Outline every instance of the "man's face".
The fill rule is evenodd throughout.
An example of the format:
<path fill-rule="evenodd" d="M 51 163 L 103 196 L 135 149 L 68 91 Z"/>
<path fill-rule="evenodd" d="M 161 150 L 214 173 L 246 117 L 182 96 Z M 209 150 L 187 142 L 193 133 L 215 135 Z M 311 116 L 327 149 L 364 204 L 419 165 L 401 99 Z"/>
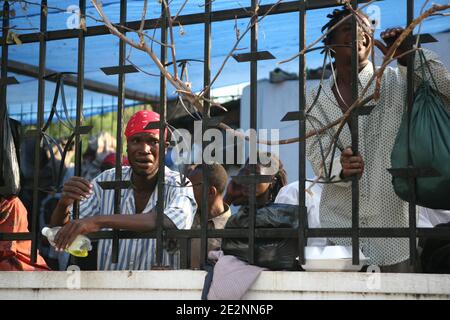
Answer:
<path fill-rule="evenodd" d="M 129 163 L 133 171 L 133 173 L 139 176 L 150 177 L 154 176 L 158 170 L 159 162 L 159 137 L 153 134 L 144 132 L 142 133 L 138 133 L 132 136 L 127 139 L 127 151 Z"/>
<path fill-rule="evenodd" d="M 336 61 L 344 61 L 351 64 L 352 46 L 351 48 L 352 40 L 352 23 L 350 17 L 348 21 L 344 22 L 334 30 L 333 29 L 330 45 L 344 45 L 347 47 L 330 47 L 334 52 L 334 57 Z M 367 61 L 371 51 L 372 46 L 371 43 L 371 39 L 369 35 L 363 31 L 362 27 L 358 26 L 358 39 L 357 43 L 358 51 L 358 58 L 360 63 Z M 364 21 L 368 24 L 368 20 L 363 16 Z"/>
<path fill-rule="evenodd" d="M 250 193 L 250 185 L 244 185 L 236 184 L 236 189 L 240 189 L 241 196 L 236 199 L 233 203 L 235 205 L 246 205 L 249 203 Z M 260 197 L 270 188 L 270 183 L 259 183 L 255 185 L 256 191 L 256 198 Z M 251 174 L 251 168 L 247 165 L 238 171 L 238 176 L 247 176 Z M 261 172 L 261 167 L 256 165 L 256 175 L 264 174 L 264 172 Z"/>

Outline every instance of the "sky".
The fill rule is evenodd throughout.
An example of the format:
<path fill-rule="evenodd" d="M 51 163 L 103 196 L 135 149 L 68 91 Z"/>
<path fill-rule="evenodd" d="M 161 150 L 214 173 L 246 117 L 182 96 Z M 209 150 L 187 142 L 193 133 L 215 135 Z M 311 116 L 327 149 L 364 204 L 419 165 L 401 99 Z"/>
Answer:
<path fill-rule="evenodd" d="M 270 15 L 259 24 L 258 50 L 271 52 L 276 59 L 258 62 L 258 79 L 268 78 L 269 72 L 278 67 L 290 72 L 298 72 L 298 60 L 279 65 L 279 61 L 289 58 L 299 52 L 298 29 L 298 13 Z M 117 85 L 117 76 L 106 76 L 99 68 L 118 65 L 118 39 L 111 35 L 86 37 L 85 78 Z M 26 113 L 24 120 L 32 122 L 36 115 L 38 83 L 36 79 L 14 74 L 8 74 L 16 77 L 20 84 L 8 86 L 7 102 L 10 114 Z M 240 32 L 245 31 L 249 19 L 241 19 L 236 22 L 232 21 L 214 23 L 212 27 L 211 62 L 212 76 L 216 74 L 235 42 L 235 22 Z M 386 28 L 404 26 L 406 22 L 406 0 L 387 0 L 371 4 L 365 12 L 378 21 L 376 37 Z M 192 59 L 203 60 L 203 25 L 191 25 L 174 28 L 177 59 Z M 47 42 L 46 67 L 58 71 L 77 71 L 77 39 L 52 41 Z M 76 25 L 76 15 L 64 11 L 76 9 L 77 0 L 54 0 L 48 2 L 48 30 L 59 30 Z M 237 63 L 234 59 L 230 59 L 214 85 L 216 89 L 249 82 L 249 63 Z M 34 32 L 39 28 L 38 6 L 29 5 L 25 11 L 17 3 L 13 5 L 16 14 L 10 21 L 10 25 L 31 30 L 17 30 L 18 34 Z M 140 72 L 126 75 L 126 88 L 154 95 L 159 95 L 159 77 Z M 9 46 L 9 59 L 38 66 L 39 57 L 39 43 Z M 311 43 L 321 35 L 320 28 L 327 20 L 325 16 L 334 9 L 328 8 L 308 11 L 306 31 L 307 44 Z M 84 95 L 85 115 L 102 104 L 114 106 L 118 100 L 108 96 L 85 91 Z M 158 74 L 157 68 L 147 55 L 140 51 L 127 49 L 130 60 L 148 73 Z M 439 33 L 450 29 L 450 17 L 431 17 L 422 27 L 422 33 Z M 203 64 L 199 62 L 192 62 L 188 67 L 188 75 L 194 91 L 201 90 L 203 83 Z M 251 0 L 214 0 L 212 7 L 213 11 L 250 6 Z M 119 21 L 120 0 L 103 1 L 105 11 L 112 22 Z M 129 21 L 141 19 L 142 1 L 128 0 L 127 17 Z M 204 11 L 203 0 L 189 0 L 181 14 L 200 13 Z M 160 6 L 157 0 L 150 0 L 146 18 L 158 18 L 160 14 Z M 312 69 L 321 65 L 322 57 L 317 51 L 307 55 L 307 66 Z M 50 108 L 54 93 L 55 85 L 46 81 L 46 110 Z M 66 86 L 67 105 L 75 106 L 76 90 Z M 248 52 L 250 40 L 249 35 L 240 42 L 238 53 Z M 172 15 L 177 12 L 184 0 L 173 0 L 171 5 Z M 98 14 L 90 3 L 87 9 L 87 14 L 98 19 Z M 415 11 L 417 16 L 424 0 L 415 0 Z M 86 26 L 101 25 L 101 22 L 88 18 Z M 167 95 L 174 96 L 174 88 L 169 86 Z M 432 3 L 447 4 L 449 0 L 436 0 Z M 262 5 L 275 2 L 275 0 L 263 0 Z M 222 89 L 217 92 L 226 95 L 227 91 Z M 159 46 L 155 44 L 155 50 L 159 52 Z M 148 31 L 149 36 L 153 36 L 153 31 Z M 51 7 L 57 7 L 63 10 L 56 10 Z M 154 36 L 160 38 L 158 32 Z M 125 103 L 132 104 L 133 100 Z"/>

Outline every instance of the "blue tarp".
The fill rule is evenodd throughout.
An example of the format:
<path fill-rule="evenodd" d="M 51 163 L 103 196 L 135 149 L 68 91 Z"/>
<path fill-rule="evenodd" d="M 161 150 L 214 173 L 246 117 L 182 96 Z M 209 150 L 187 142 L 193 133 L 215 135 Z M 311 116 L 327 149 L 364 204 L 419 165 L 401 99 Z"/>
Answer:
<path fill-rule="evenodd" d="M 259 26 L 258 49 L 270 51 L 277 59 L 258 62 L 258 79 L 267 78 L 270 71 L 279 66 L 289 72 L 298 72 L 298 59 L 280 66 L 277 62 L 290 57 L 298 52 L 298 13 L 267 16 Z M 85 78 L 117 85 L 117 76 L 106 76 L 99 68 L 118 65 L 118 39 L 111 35 L 86 37 L 85 56 Z M 36 79 L 10 74 L 18 79 L 21 84 L 8 86 L 7 100 L 10 114 L 19 114 L 25 109 L 27 121 L 33 122 L 36 118 L 38 85 Z M 64 40 L 52 41 L 47 42 L 46 67 L 57 71 L 77 71 L 77 39 Z M 193 25 L 174 28 L 177 59 L 203 59 L 203 25 Z M 369 15 L 378 19 L 380 24 L 376 31 L 376 37 L 384 29 L 396 26 L 404 26 L 406 22 L 406 1 L 387 0 L 370 5 L 367 11 Z M 234 21 L 214 23 L 212 29 L 212 75 L 214 76 L 233 45 L 236 37 Z M 48 0 L 48 30 L 56 30 L 65 29 L 73 23 L 75 17 L 72 13 L 62 12 L 52 8 L 70 9 L 78 1 L 68 0 Z M 217 88 L 249 81 L 249 63 L 237 63 L 231 58 L 213 87 Z M 159 77 L 140 73 L 126 74 L 126 85 L 128 89 L 140 91 L 150 95 L 159 95 Z M 19 28 L 39 28 L 39 6 L 28 5 L 26 12 L 22 11 L 19 4 L 14 3 L 15 17 L 11 19 L 10 24 Z M 39 57 L 39 43 L 9 46 L 9 59 L 38 66 Z M 307 12 L 307 44 L 320 37 L 320 28 L 326 21 L 326 15 L 333 9 L 322 9 Z M 422 33 L 435 33 L 449 29 L 449 17 L 432 17 L 423 25 Z M 147 55 L 134 49 L 130 55 L 131 61 L 147 72 L 158 74 L 158 70 Z M 193 62 L 189 66 L 189 79 L 196 91 L 202 89 L 203 79 L 203 63 Z M 250 6 L 250 0 L 214 0 L 213 11 Z M 86 91 L 84 97 L 86 107 L 101 107 L 102 96 L 105 104 L 110 105 L 111 97 Z M 128 0 L 127 17 L 129 21 L 140 20 L 143 1 Z M 119 22 L 120 0 L 113 1 L 103 1 L 105 11 L 113 22 Z M 200 13 L 204 11 L 203 0 L 190 0 L 183 11 L 183 14 Z M 158 18 L 161 10 L 158 1 L 149 1 L 147 18 Z M 314 68 L 319 66 L 322 59 L 319 53 L 315 52 L 307 56 L 308 67 Z M 46 81 L 46 110 L 50 109 L 54 91 L 54 84 Z M 76 90 L 66 87 L 67 100 L 76 104 Z M 249 35 L 241 42 L 238 52 L 249 52 Z M 172 14 L 175 14 L 184 0 L 172 0 Z M 98 14 L 88 0 L 87 14 L 98 18 Z M 237 20 L 237 25 L 241 32 L 245 30 L 248 19 Z M 87 26 L 102 25 L 100 22 L 87 18 Z M 424 0 L 415 0 L 416 15 Z M 18 30 L 18 34 L 36 32 L 36 30 Z M 275 0 L 263 0 L 261 4 L 274 4 Z M 174 95 L 174 88 L 168 87 L 168 96 Z M 434 3 L 447 3 L 447 0 L 435 0 Z M 153 45 L 158 53 L 160 49 L 158 45 Z M 153 36 L 153 31 L 148 31 L 149 36 Z M 134 102 L 126 100 L 126 105 Z M 154 37 L 159 38 L 158 31 Z M 85 115 L 90 115 L 87 109 Z"/>

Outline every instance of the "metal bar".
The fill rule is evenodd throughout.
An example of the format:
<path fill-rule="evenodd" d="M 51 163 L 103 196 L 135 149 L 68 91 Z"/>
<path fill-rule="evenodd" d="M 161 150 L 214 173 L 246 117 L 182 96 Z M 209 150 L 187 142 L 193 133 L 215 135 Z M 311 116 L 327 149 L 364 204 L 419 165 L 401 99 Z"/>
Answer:
<path fill-rule="evenodd" d="M 6 85 L 10 85 L 19 84 L 18 80 L 14 77 L 9 77 L 3 78 L 2 76 L 1 80 L 2 84 L 5 83 Z"/>
<path fill-rule="evenodd" d="M 161 268 L 163 261 L 163 247 L 164 233 L 165 231 L 163 227 L 164 207 L 164 189 L 165 167 L 165 144 L 163 143 L 165 140 L 165 126 L 167 106 L 166 80 L 165 76 L 161 72 L 160 81 L 160 107 L 159 111 L 160 115 L 159 137 L 160 141 L 159 146 L 159 159 L 158 182 L 157 215 L 156 223 L 157 229 L 156 258 L 156 266 Z M 168 41 L 168 32 L 167 28 L 168 20 L 168 15 L 163 2 L 162 2 L 161 7 L 162 12 L 161 17 L 162 22 L 161 33 L 161 42 L 165 45 Z M 160 61 L 164 66 L 167 62 L 167 46 L 161 46 L 161 54 Z"/>
<path fill-rule="evenodd" d="M 203 136 L 205 131 L 208 130 L 210 115 L 210 105 L 209 101 L 210 97 L 210 91 L 209 87 L 210 83 L 210 75 L 211 63 L 210 59 L 211 49 L 211 24 L 210 20 L 211 7 L 212 5 L 210 0 L 205 0 L 205 14 L 210 19 L 206 19 L 204 25 L 204 68 L 203 73 L 204 77 L 203 84 L 204 88 L 208 88 L 205 93 L 204 111 L 205 109 L 204 119 L 202 122 L 202 138 Z M 206 262 L 207 258 L 208 244 L 209 241 L 208 236 L 208 220 L 209 210 L 208 206 L 209 174 L 209 168 L 206 166 L 202 166 L 202 172 L 203 178 L 202 191 L 201 222 L 200 254 L 200 262 Z M 207 143 L 202 139 L 202 150 L 205 150 Z M 202 156 L 202 163 L 206 163 L 205 162 Z"/>
<path fill-rule="evenodd" d="M 212 12 L 211 17 L 211 22 L 216 22 L 246 18 L 251 17 L 251 8 L 237 8 Z M 197 13 L 199 14 L 180 15 L 176 21 L 184 26 L 203 23 L 207 17 L 204 13 Z M 48 32 L 48 41 L 77 38 L 77 30 L 70 30 L 65 29 Z M 294 1 L 281 3 L 269 13 L 269 15 L 286 13 L 297 12 L 300 1 Z M 326 8 L 341 5 L 335 0 L 323 0 L 319 1 L 307 1 L 307 10 Z M 110 34 L 109 29 L 104 26 L 95 26 L 87 28 L 86 37 Z M 39 33 L 29 33 L 20 36 L 22 43 L 30 43 L 39 41 Z M 159 19 L 145 19 L 144 30 L 155 29 L 160 28 L 161 24 Z M 124 26 L 138 31 L 141 21 L 139 19 L 135 21 L 127 22 Z M 271 8 L 273 4 L 261 5 L 258 12 L 259 17 L 263 15 Z M 365 3 L 371 0 L 362 0 L 358 3 Z"/>
<path fill-rule="evenodd" d="M 46 43 L 47 19 L 47 0 L 42 0 L 41 4 L 40 19 L 40 32 L 39 55 L 39 67 L 38 90 L 38 113 L 37 120 L 38 118 L 37 126 L 38 134 L 35 139 L 35 157 L 34 159 L 35 169 L 33 181 L 33 203 L 31 228 L 32 238 L 31 259 L 31 263 L 35 263 L 37 259 L 37 253 L 39 234 L 37 231 L 38 227 L 39 202 L 40 168 L 40 161 L 41 147 L 40 147 L 42 136 L 42 128 L 44 124 L 45 91 L 45 82 L 44 78 L 45 74 L 46 52 Z"/>
<path fill-rule="evenodd" d="M 7 85 L 6 81 L 2 81 L 0 84 L 0 132 L 3 136 L 4 129 L 3 124 L 4 124 L 3 120 L 6 114 L 7 90 Z M 8 59 L 8 47 L 6 41 L 7 37 L 2 37 L 2 55 L 1 59 L 2 63 L 1 70 L 1 79 L 7 79 L 8 71 L 6 67 Z M 9 29 L 9 2 L 5 1 L 3 8 L 3 22 L 2 29 L 3 35 L 7 34 Z M 5 185 L 3 174 L 3 156 L 3 139 L 0 139 L 0 186 Z"/>
<path fill-rule="evenodd" d="M 287 112 L 283 118 L 281 120 L 282 122 L 289 121 L 300 120 L 304 120 L 305 118 L 304 112 L 293 111 L 291 112 Z"/>
<path fill-rule="evenodd" d="M 234 54 L 233 57 L 236 61 L 241 63 L 244 62 L 254 61 L 275 59 L 275 57 L 268 51 L 262 51 L 258 52 L 253 52 L 238 54 Z"/>
<path fill-rule="evenodd" d="M 352 261 L 354 265 L 359 265 L 359 181 L 357 176 L 352 176 L 352 227 Z M 359 70 L 358 55 L 357 30 L 358 27 L 356 18 L 353 15 L 352 20 L 352 55 L 351 59 L 352 69 L 352 98 L 354 102 L 358 97 Z M 353 112 L 351 116 L 351 127 L 352 149 L 354 155 L 358 154 L 359 135 L 358 114 Z M 351 4 L 354 9 L 357 9 L 358 4 L 358 0 L 352 0 Z"/>
<path fill-rule="evenodd" d="M 39 70 L 36 66 L 13 60 L 8 60 L 7 64 L 8 66 L 8 71 L 22 75 L 37 78 L 39 74 Z M 95 92 L 114 96 L 118 96 L 118 88 L 112 85 L 94 80 L 85 79 L 84 80 L 84 86 L 85 90 L 89 90 Z M 159 101 L 159 98 L 154 96 L 149 96 L 148 94 L 138 91 L 127 89 L 125 91 L 125 98 L 131 100 L 149 103 L 154 103 Z M 77 87 L 78 80 L 76 75 L 65 75 L 64 80 L 64 85 Z M 58 73 L 57 71 L 50 69 L 46 69 L 45 74 L 49 75 Z M 52 77 L 45 79 L 48 81 L 56 82 L 56 77 Z"/>
<path fill-rule="evenodd" d="M 409 237 L 410 259 L 410 265 L 413 266 L 417 258 L 416 239 L 416 188 L 416 178 L 411 175 L 408 179 L 410 194 L 411 198 L 409 202 L 409 230 L 410 228 Z M 411 115 L 414 102 L 414 63 L 415 57 L 414 53 L 410 53 L 407 58 L 407 101 L 408 107 L 407 111 L 408 121 L 408 132 L 407 136 L 408 154 L 408 167 L 412 167 L 413 163 L 411 157 L 410 148 L 409 133 L 411 129 L 409 124 L 410 124 Z M 414 20 L 414 0 L 407 0 L 407 26 Z M 412 49 L 413 45 L 413 39 L 410 35 L 407 39 L 408 46 L 408 50 Z"/>
<path fill-rule="evenodd" d="M 299 225 L 298 226 L 299 261 L 300 264 L 305 264 L 305 255 L 304 248 L 306 244 L 305 231 L 308 227 L 307 222 L 307 209 L 305 204 L 306 198 L 305 200 L 306 166 L 305 162 L 306 160 L 306 147 L 305 140 L 299 141 L 299 175 L 298 179 L 299 187 L 299 194 L 298 213 L 297 211 Z M 303 115 L 306 108 L 306 66 L 305 55 L 300 55 L 299 60 L 299 114 Z M 304 1 L 300 1 L 299 12 L 299 51 L 302 51 L 306 46 L 306 2 Z M 304 118 L 299 121 L 299 136 L 301 137 L 305 136 L 306 130 Z"/>
<path fill-rule="evenodd" d="M 127 189 L 132 186 L 131 182 L 128 180 L 125 181 L 121 180 L 117 180 L 115 181 L 98 181 L 97 184 L 99 184 L 100 187 L 105 190 L 120 189 Z"/>
<path fill-rule="evenodd" d="M 255 264 L 255 228 L 256 206 L 256 183 L 251 183 L 249 187 L 250 199 L 249 203 L 250 207 L 249 216 L 249 232 L 248 237 L 249 241 L 248 250 L 248 260 L 250 264 Z M 253 59 L 250 63 L 250 129 L 257 129 L 257 61 Z M 253 25 L 251 29 L 251 53 L 256 53 L 258 49 L 258 18 L 255 14 L 251 19 Z M 255 13 L 257 8 L 258 2 L 257 0 L 252 0 L 251 4 L 252 6 L 250 12 Z M 250 174 L 256 175 L 256 164 L 251 166 Z M 250 142 L 250 155 L 252 151 L 256 151 L 256 145 L 252 147 L 252 142 Z"/>
<path fill-rule="evenodd" d="M 138 73 L 139 71 L 132 65 L 122 65 L 124 66 L 120 66 L 104 67 L 100 68 L 105 75 L 115 75 L 125 73 Z"/>
<path fill-rule="evenodd" d="M 409 238 L 409 228 L 361 228 L 360 233 L 361 237 L 372 238 Z M 255 231 L 255 238 L 290 238 L 294 239 L 298 238 L 298 232 L 296 229 L 284 228 L 260 228 Z M 349 238 L 352 234 L 352 228 L 314 228 L 307 231 L 307 236 L 311 238 L 324 237 L 342 237 Z M 225 229 L 209 230 L 209 236 L 216 238 L 238 238 L 247 239 L 248 233 L 248 228 L 241 228 L 239 229 Z M 450 240 L 450 234 L 446 228 L 417 228 L 417 238 L 429 238 L 446 240 Z M 184 239 L 197 238 L 201 237 L 201 229 L 191 230 L 167 230 L 167 237 L 173 238 Z M 156 238 L 156 231 L 146 232 L 119 231 L 120 239 L 127 239 L 132 238 L 143 239 Z M 23 240 L 33 240 L 30 232 L 24 233 L 0 233 L 0 241 Z M 92 239 L 113 239 L 114 231 L 101 231 L 87 235 Z"/>
<path fill-rule="evenodd" d="M 179 239 L 180 255 L 180 268 L 183 269 L 187 269 L 189 268 L 190 260 L 189 262 L 190 255 L 187 253 L 190 253 L 190 240 L 188 239 Z"/>
<path fill-rule="evenodd" d="M 116 134 L 117 143 L 115 165 L 115 181 L 122 181 L 122 139 L 123 123 L 124 101 L 125 79 L 125 73 L 120 73 L 118 77 L 118 104 L 117 111 Z M 118 263 L 119 243 L 119 235 L 118 230 L 114 230 L 114 234 L 112 248 L 112 263 Z M 114 189 L 114 214 L 121 214 L 121 189 L 118 187 Z M 119 68 L 123 69 L 125 65 L 126 49 L 126 43 L 122 40 L 119 41 Z M 121 0 L 120 7 L 120 23 L 122 24 L 126 22 L 127 12 L 127 0 Z"/>

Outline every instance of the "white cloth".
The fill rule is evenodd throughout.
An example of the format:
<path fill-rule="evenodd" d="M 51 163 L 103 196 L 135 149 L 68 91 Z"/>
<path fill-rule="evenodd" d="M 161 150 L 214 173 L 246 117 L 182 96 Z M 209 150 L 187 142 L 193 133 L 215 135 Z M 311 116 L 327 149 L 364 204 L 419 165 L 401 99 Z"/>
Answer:
<path fill-rule="evenodd" d="M 212 281 L 207 298 L 209 300 L 240 300 L 252 286 L 259 276 L 262 271 L 267 269 L 252 265 L 249 264 L 231 255 L 224 255 L 222 251 L 211 251 L 208 255 L 209 260 L 216 261 L 214 268 L 214 272 Z"/>
<path fill-rule="evenodd" d="M 390 156 L 401 121 L 406 102 L 406 68 L 400 65 L 399 68 L 388 67 L 383 74 L 381 85 L 381 98 L 376 102 L 370 102 L 377 105 L 369 115 L 359 117 L 359 151 L 365 162 L 365 171 L 359 182 L 360 194 L 360 227 L 383 227 L 387 228 L 408 226 L 408 204 L 395 195 L 391 181 L 391 176 L 386 169 L 391 167 Z M 321 195 L 320 212 L 321 225 L 325 228 L 351 228 L 352 207 L 351 182 L 339 182 L 339 174 L 341 170 L 339 148 L 334 158 L 331 176 L 337 183 L 325 184 Z M 409 240 L 405 238 L 360 238 L 360 245 L 364 254 L 370 258 L 370 263 L 382 266 L 399 263 L 409 258 Z M 319 129 L 341 117 L 342 112 L 332 91 L 333 78 L 324 81 L 317 103 L 307 116 L 307 130 Z M 321 145 L 326 151 L 338 127 L 334 127 L 321 134 L 307 139 L 306 144 L 307 155 L 317 176 L 324 176 L 321 172 Z M 440 92 L 447 106 L 450 106 L 450 75 L 444 66 L 433 52 L 423 49 L 424 53 Z M 370 62 L 359 74 L 359 93 L 366 86 L 374 73 L 373 67 Z M 338 139 L 338 147 L 343 148 L 351 145 L 350 129 L 345 125 Z M 415 70 L 415 85 L 420 84 L 417 80 L 421 77 L 420 58 L 416 53 Z M 341 245 L 351 245 L 351 238 L 332 238 L 331 241 Z M 318 87 L 307 95 L 307 107 L 310 107 L 317 93 Z M 365 95 L 368 96 L 374 92 L 375 80 Z M 326 163 L 330 164 L 331 152 Z"/>
<path fill-rule="evenodd" d="M 444 210 L 432 209 L 418 206 L 417 209 L 419 214 L 419 218 L 417 222 L 417 227 L 422 228 L 432 228 L 441 223 L 446 223 L 450 222 L 450 210 Z"/>
<path fill-rule="evenodd" d="M 311 193 L 305 191 L 305 205 L 307 209 L 308 227 L 311 228 L 319 228 L 321 227 L 319 214 L 320 196 L 318 192 L 311 191 Z M 284 204 L 299 205 L 299 181 L 294 182 L 289 184 L 280 189 L 276 198 L 274 202 Z M 326 246 L 326 238 L 308 238 L 307 245 L 310 246 Z M 306 182 L 306 189 L 312 184 L 310 182 Z"/>

